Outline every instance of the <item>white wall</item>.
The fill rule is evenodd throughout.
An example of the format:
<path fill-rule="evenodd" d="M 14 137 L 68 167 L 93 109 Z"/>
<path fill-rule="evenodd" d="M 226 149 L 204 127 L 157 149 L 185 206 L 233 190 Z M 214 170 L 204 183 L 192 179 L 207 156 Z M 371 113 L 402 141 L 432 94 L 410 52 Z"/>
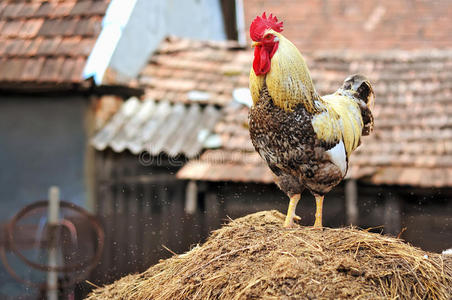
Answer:
<path fill-rule="evenodd" d="M 149 57 L 157 47 L 165 36 L 170 35 L 205 40 L 225 40 L 226 37 L 221 9 L 220 0 L 137 0 L 127 24 L 124 28 L 108 65 L 107 75 L 103 79 L 103 83 L 117 83 L 136 76 L 144 65 L 147 63 Z"/>
<path fill-rule="evenodd" d="M 165 2 L 166 6 L 167 33 L 173 34 L 179 36 L 205 40 L 225 40 L 226 38 L 220 2 L 219 0 L 168 0 Z"/>

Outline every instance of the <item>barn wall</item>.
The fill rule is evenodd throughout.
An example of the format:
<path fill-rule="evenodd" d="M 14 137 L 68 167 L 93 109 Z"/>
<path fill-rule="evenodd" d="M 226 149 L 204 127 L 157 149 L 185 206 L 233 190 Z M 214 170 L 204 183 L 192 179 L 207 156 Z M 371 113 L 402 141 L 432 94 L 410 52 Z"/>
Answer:
<path fill-rule="evenodd" d="M 427 251 L 440 252 L 452 246 L 452 188 L 418 188 L 406 186 L 376 186 L 361 184 L 358 188 L 359 226 L 362 228 L 377 227 L 372 231 L 388 233 L 392 235 L 400 235 L 401 238 L 410 243 Z"/>
<path fill-rule="evenodd" d="M 160 259 L 172 256 L 162 245 L 177 252 L 186 251 L 192 242 L 200 241 L 200 236 L 196 229 L 203 228 L 198 222 L 202 219 L 184 214 L 185 188 L 185 182 L 176 179 L 175 174 L 184 162 L 175 160 L 170 164 L 167 157 L 136 156 L 128 152 L 116 153 L 110 150 L 96 153 L 96 210 L 105 230 L 105 245 L 101 261 L 89 279 L 98 284 L 104 284 L 115 280 L 127 274 L 143 271 Z"/>
<path fill-rule="evenodd" d="M 46 199 L 49 186 L 54 185 L 60 186 L 61 199 L 76 203 L 81 206 L 85 205 L 87 190 L 85 180 L 85 154 L 87 143 L 87 139 L 85 118 L 89 109 L 89 101 L 83 97 L 31 97 L 11 97 L 0 96 L 0 230 L 3 229 L 3 224 L 22 208 L 26 205 L 39 200 Z M 26 293 L 35 294 L 36 290 L 31 288 L 24 291 L 24 286 L 18 283 L 8 274 L 4 268 L 0 266 L 0 299 L 2 295 L 17 296 Z M 27 276 L 32 273 L 28 267 L 9 256 L 10 261 L 18 273 Z M 3 230 L 0 234 L 0 242 L 4 242 Z"/>
<path fill-rule="evenodd" d="M 84 162 L 87 139 L 85 127 L 85 118 L 89 105 L 86 98 L 78 97 L 0 97 L 0 164 L 2 171 L 0 175 L 0 220 L 8 219 L 16 212 L 25 205 L 38 200 L 47 198 L 47 192 L 50 185 L 58 185 L 61 190 L 61 198 L 79 205 L 84 205 L 86 193 L 84 178 Z"/>

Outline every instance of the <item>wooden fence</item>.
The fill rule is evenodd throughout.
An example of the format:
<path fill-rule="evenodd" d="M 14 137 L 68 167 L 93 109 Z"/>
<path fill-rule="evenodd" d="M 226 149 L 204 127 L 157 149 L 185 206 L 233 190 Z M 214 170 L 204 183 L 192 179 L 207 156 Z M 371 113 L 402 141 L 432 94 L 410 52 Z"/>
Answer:
<path fill-rule="evenodd" d="M 101 284 L 115 280 L 127 274 L 143 271 L 160 259 L 168 257 L 172 255 L 170 251 L 181 253 L 189 249 L 207 236 L 210 230 L 219 225 L 217 221 L 206 224 L 215 215 L 205 210 L 197 210 L 191 214 L 184 213 L 186 182 L 176 179 L 175 174 L 178 168 L 164 163 L 161 159 L 158 166 L 142 166 L 136 157 L 127 153 L 119 154 L 108 152 L 98 154 L 96 170 L 97 174 L 96 190 L 97 206 L 97 214 L 104 226 L 106 237 L 104 252 L 101 262 L 91 276 L 92 281 Z"/>

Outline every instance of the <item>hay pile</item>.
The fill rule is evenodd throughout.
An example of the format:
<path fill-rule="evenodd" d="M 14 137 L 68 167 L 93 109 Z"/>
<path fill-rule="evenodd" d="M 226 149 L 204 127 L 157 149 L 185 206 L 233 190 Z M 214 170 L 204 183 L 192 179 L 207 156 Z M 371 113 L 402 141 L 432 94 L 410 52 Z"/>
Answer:
<path fill-rule="evenodd" d="M 378 299 L 452 299 L 452 263 L 443 261 L 445 256 L 426 252 L 411 246 L 397 239 L 351 228 L 331 229 L 327 228 L 320 230 L 301 226 L 295 229 L 282 229 L 284 216 L 275 210 L 253 214 L 233 221 L 213 233 L 206 243 L 193 249 L 185 254 L 172 257 L 157 264 L 141 274 L 127 276 L 110 285 L 98 289 L 89 295 L 88 299 L 310 299 L 318 298 L 337 299 L 343 298 Z"/>

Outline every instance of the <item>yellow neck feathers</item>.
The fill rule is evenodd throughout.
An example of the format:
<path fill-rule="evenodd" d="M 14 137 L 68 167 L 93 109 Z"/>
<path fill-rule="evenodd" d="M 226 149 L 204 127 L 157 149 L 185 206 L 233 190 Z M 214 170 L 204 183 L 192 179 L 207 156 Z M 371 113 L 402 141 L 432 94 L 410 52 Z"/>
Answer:
<path fill-rule="evenodd" d="M 260 92 L 265 82 L 275 105 L 287 111 L 291 111 L 296 105 L 303 103 L 309 112 L 315 112 L 314 100 L 320 99 L 316 92 L 306 64 L 301 54 L 298 50 L 292 43 L 279 33 L 271 32 L 279 38 L 279 45 L 277 50 L 271 60 L 271 69 L 266 75 L 257 76 L 252 67 L 250 74 L 250 89 L 254 104 L 259 100 Z"/>

